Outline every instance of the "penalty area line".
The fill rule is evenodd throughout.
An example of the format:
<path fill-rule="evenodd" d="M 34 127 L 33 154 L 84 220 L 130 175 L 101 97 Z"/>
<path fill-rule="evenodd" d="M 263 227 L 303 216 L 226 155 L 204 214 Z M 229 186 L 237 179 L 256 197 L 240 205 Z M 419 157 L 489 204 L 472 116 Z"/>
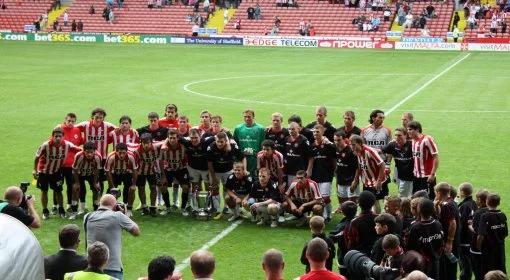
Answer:
<path fill-rule="evenodd" d="M 242 220 L 238 220 L 226 228 L 212 239 L 203 245 L 199 250 L 207 250 L 216 244 L 222 239 L 232 232 L 235 229 L 244 221 Z M 190 257 L 185 258 L 180 264 L 176 266 L 175 270 L 176 272 L 180 272 L 189 266 L 190 262 Z"/>

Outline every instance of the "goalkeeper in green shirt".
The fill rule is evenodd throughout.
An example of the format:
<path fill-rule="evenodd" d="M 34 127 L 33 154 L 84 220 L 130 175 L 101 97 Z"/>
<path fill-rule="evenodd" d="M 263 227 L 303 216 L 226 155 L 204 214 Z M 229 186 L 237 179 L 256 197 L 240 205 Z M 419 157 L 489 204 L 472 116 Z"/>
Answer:
<path fill-rule="evenodd" d="M 237 125 L 234 130 L 234 139 L 238 145 L 241 152 L 245 155 L 247 163 L 247 170 L 252 177 L 257 175 L 256 169 L 257 167 L 257 154 L 261 149 L 261 144 L 265 137 L 264 127 L 261 125 L 254 122 L 255 117 L 255 113 L 252 109 L 248 109 L 243 112 L 244 123 Z"/>

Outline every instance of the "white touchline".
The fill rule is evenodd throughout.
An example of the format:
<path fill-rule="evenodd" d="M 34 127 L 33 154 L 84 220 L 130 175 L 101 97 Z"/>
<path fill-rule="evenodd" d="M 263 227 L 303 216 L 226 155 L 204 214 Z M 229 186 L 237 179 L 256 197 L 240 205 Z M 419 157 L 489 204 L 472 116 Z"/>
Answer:
<path fill-rule="evenodd" d="M 242 220 L 238 220 L 230 225 L 230 226 L 226 228 L 212 239 L 203 245 L 199 250 L 207 250 L 216 244 L 223 238 L 229 234 L 231 232 L 244 221 Z M 188 257 L 179 264 L 174 270 L 178 272 L 183 270 L 189 266 L 190 262 L 190 257 Z"/>
<path fill-rule="evenodd" d="M 394 111 L 406 101 L 413 97 L 427 86 L 447 72 L 470 55 L 469 53 L 435 76 L 405 98 L 390 109 L 384 114 L 388 115 Z M 228 227 L 221 232 L 212 239 L 203 245 L 199 250 L 207 250 L 216 244 L 231 232 L 244 221 L 240 220 L 233 223 Z M 222 99 L 225 99 L 237 101 L 243 101 L 256 102 L 258 101 L 245 100 L 212 96 L 207 95 L 192 91 L 188 89 L 190 85 L 208 81 L 212 81 L 244 78 L 248 78 L 248 76 L 243 77 L 220 78 L 205 80 L 186 84 L 184 87 L 184 90 L 198 95 Z M 175 271 L 179 272 L 183 270 L 189 266 L 190 262 L 190 257 L 188 257 L 179 264 L 175 269 Z M 271 104 L 270 102 L 258 102 L 260 103 Z M 274 76 L 279 76 L 277 75 L 271 75 Z M 302 105 L 305 106 L 310 106 L 308 105 Z"/>
<path fill-rule="evenodd" d="M 467 54 L 445 69 L 431 79 L 429 80 L 421 86 L 392 107 L 385 112 L 385 115 L 389 115 L 399 107 L 410 99 L 416 95 L 429 85 L 446 73 L 457 65 L 465 59 L 471 55 L 471 53 L 467 53 Z"/>

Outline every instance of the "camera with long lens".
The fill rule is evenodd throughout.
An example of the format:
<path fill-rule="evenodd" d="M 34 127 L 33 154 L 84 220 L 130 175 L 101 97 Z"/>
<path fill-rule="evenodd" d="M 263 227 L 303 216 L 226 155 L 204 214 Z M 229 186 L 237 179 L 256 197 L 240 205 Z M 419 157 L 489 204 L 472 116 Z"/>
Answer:
<path fill-rule="evenodd" d="M 111 188 L 109 191 L 109 193 L 115 197 L 117 201 L 116 205 L 114 206 L 113 211 L 118 211 L 124 213 L 128 212 L 127 211 L 127 208 L 125 204 L 122 202 L 118 201 L 118 197 L 119 199 L 121 195 L 121 190 L 118 188 Z"/>
<path fill-rule="evenodd" d="M 345 255 L 344 259 L 344 263 L 352 279 L 379 280 L 391 280 L 396 279 L 399 275 L 399 270 L 395 269 L 382 267 L 373 262 L 369 257 L 362 253 L 356 250 L 351 250 Z"/>
<path fill-rule="evenodd" d="M 28 190 L 29 185 L 30 187 L 30 183 L 25 181 L 21 181 L 19 186 L 22 191 L 23 194 L 22 201 L 19 206 L 21 208 L 27 213 L 28 213 L 28 207 L 27 200 L 31 199 L 32 197 L 31 195 L 27 195 L 26 193 Z"/>

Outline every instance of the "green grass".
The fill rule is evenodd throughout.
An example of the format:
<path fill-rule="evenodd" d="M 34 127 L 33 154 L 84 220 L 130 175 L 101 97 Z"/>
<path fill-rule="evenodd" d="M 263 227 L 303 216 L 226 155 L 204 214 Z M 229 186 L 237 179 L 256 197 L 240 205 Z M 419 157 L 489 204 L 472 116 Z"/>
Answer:
<path fill-rule="evenodd" d="M 162 113 L 165 103 L 178 104 L 180 114 L 188 115 L 195 125 L 198 121 L 199 110 L 206 109 L 224 116 L 224 126 L 231 128 L 241 121 L 241 112 L 248 107 L 255 109 L 257 121 L 265 125 L 270 124 L 270 114 L 278 110 L 286 117 L 297 113 L 308 123 L 314 116 L 314 106 L 325 104 L 329 110 L 329 120 L 336 126 L 341 126 L 341 113 L 347 109 L 355 109 L 358 126 L 365 126 L 370 111 L 375 108 L 387 110 L 466 54 L 451 52 L 409 52 L 309 49 L 285 49 L 187 46 L 134 46 L 89 44 L 23 43 L 0 41 L 0 133 L 5 138 L 0 142 L 1 160 L 0 190 L 30 178 L 35 150 L 48 136 L 51 130 L 70 111 L 77 113 L 79 120 L 86 120 L 92 108 L 102 105 L 108 112 L 107 120 L 115 123 L 122 114 L 130 114 L 135 128 L 146 124 L 146 114 L 151 111 Z M 457 185 L 465 181 L 473 182 L 477 189 L 483 186 L 502 195 L 502 209 L 508 213 L 510 153 L 506 146 L 510 128 L 508 83 L 510 56 L 473 52 L 468 58 L 443 75 L 389 115 L 385 122 L 392 128 L 399 126 L 402 111 L 412 111 L 424 127 L 424 132 L 433 135 L 437 142 L 441 158 L 437 179 Z M 260 256 L 267 248 L 276 247 L 284 251 L 286 262 L 286 278 L 296 277 L 305 270 L 298 260 L 302 246 L 309 237 L 309 231 L 286 226 L 277 229 L 259 228 L 246 222 L 210 249 L 216 254 L 218 265 L 215 279 L 262 279 Z M 205 222 L 182 218 L 175 214 L 169 217 L 149 218 L 136 216 L 135 221 L 141 225 L 142 234 L 138 239 L 125 234 L 123 252 L 126 279 L 133 279 L 146 274 L 147 263 L 152 257 L 162 254 L 170 254 L 180 262 L 228 226 L 226 221 Z M 47 255 L 58 250 L 57 230 L 68 221 L 50 219 L 35 233 Z M 183 86 L 193 81 L 238 77 L 189 85 L 189 90 L 214 97 L 199 96 L 183 90 Z M 185 269 L 186 279 L 190 279 L 190 271 Z"/>

